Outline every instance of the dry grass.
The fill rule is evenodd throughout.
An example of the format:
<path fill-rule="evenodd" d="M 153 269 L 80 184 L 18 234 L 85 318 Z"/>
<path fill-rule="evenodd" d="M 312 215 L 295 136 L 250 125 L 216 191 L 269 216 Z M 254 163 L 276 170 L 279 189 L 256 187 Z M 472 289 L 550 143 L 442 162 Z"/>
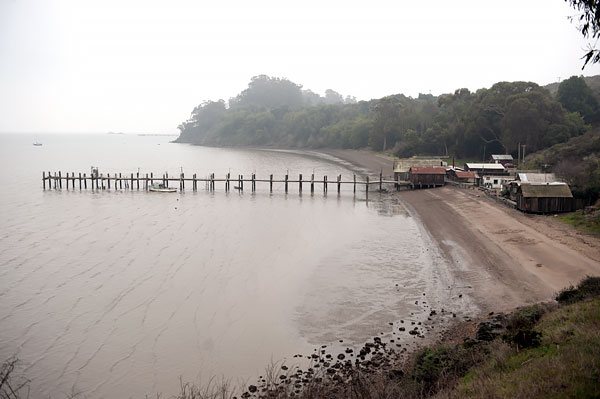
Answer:
<path fill-rule="evenodd" d="M 600 398 L 600 299 L 595 299 L 590 301 L 575 303 L 544 315 L 536 326 L 542 333 L 541 346 L 520 351 L 506 343 L 497 342 L 491 347 L 490 358 L 486 364 L 463 377 L 458 387 L 448 397 L 507 398 L 515 399 L 522 398 Z"/>
<path fill-rule="evenodd" d="M 0 399 L 14 399 L 29 398 L 29 380 L 18 375 L 15 377 L 15 370 L 18 363 L 17 358 L 10 358 L 0 366 Z"/>

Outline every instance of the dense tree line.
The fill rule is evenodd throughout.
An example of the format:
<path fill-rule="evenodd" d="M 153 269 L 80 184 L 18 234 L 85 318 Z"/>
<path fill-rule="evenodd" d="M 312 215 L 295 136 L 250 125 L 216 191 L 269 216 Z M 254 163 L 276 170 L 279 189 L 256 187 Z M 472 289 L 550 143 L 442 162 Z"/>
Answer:
<path fill-rule="evenodd" d="M 425 155 L 451 155 L 461 158 L 484 158 L 493 153 L 509 153 L 516 155 L 518 144 L 525 145 L 530 153 L 558 144 L 585 133 L 591 124 L 598 124 L 600 117 L 597 99 L 581 77 L 573 77 L 561 83 L 556 98 L 545 88 L 531 82 L 500 82 L 489 88 L 471 92 L 467 89 L 458 89 L 454 93 L 437 97 L 421 94 L 417 98 L 407 97 L 401 94 L 374 100 L 357 102 L 352 96 L 345 97 L 330 89 L 323 97 L 288 80 L 261 75 L 253 78 L 246 89 L 228 101 L 207 101 L 194 108 L 190 118 L 179 126 L 181 133 L 177 141 L 207 145 L 291 147 L 310 148 L 328 147 L 337 148 L 371 148 L 378 151 L 388 151 L 400 156 Z"/>

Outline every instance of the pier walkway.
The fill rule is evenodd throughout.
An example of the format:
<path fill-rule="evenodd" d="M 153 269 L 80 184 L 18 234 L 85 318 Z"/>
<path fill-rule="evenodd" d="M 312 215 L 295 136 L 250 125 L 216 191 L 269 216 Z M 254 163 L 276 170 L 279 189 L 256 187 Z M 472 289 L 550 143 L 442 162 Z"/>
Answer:
<path fill-rule="evenodd" d="M 224 191 L 230 191 L 231 189 L 243 191 L 245 182 L 249 185 L 251 191 L 255 192 L 258 184 L 268 184 L 271 193 L 275 184 L 283 184 L 286 194 L 292 185 L 297 187 L 301 193 L 305 184 L 309 187 L 310 192 L 315 192 L 315 185 L 321 185 L 324 192 L 328 191 L 328 185 L 334 185 L 339 193 L 343 184 L 351 184 L 355 193 L 357 186 L 363 186 L 368 194 L 369 186 L 374 186 L 381 191 L 384 184 L 394 184 L 396 188 L 411 186 L 410 182 L 398 181 L 384 179 L 382 174 L 375 178 L 366 177 L 362 180 L 358 180 L 355 173 L 351 180 L 343 180 L 341 175 L 336 176 L 334 181 L 325 176 L 321 179 L 315 179 L 314 173 L 307 179 L 303 179 L 303 174 L 299 174 L 297 179 L 291 179 L 287 173 L 284 178 L 275 179 L 273 174 L 270 174 L 268 179 L 259 179 L 254 172 L 249 178 L 242 175 L 232 177 L 229 172 L 222 178 L 216 178 L 214 172 L 205 177 L 199 177 L 195 174 L 187 178 L 183 172 L 177 177 L 169 177 L 168 173 L 156 177 L 153 173 L 142 175 L 135 173 L 125 174 L 117 173 L 104 175 L 92 172 L 89 176 L 85 173 L 68 173 L 64 174 L 60 172 L 42 172 L 43 189 L 62 189 L 64 184 L 65 189 L 94 190 L 149 190 L 154 184 L 161 184 L 166 188 L 172 183 L 178 184 L 179 191 L 184 191 L 187 183 L 193 191 L 197 191 L 203 185 L 206 190 L 215 191 L 217 183 L 223 183 Z"/>

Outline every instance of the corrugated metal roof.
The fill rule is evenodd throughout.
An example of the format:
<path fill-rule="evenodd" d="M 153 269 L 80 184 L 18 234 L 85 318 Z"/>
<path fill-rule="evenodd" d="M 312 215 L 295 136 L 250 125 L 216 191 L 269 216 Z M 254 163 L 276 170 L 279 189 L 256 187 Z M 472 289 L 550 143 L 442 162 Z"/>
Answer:
<path fill-rule="evenodd" d="M 530 198 L 571 198 L 573 197 L 568 185 L 565 183 L 536 183 L 534 184 L 530 183 L 528 184 L 521 184 L 521 190 L 523 197 Z"/>
<path fill-rule="evenodd" d="M 415 174 L 428 174 L 441 175 L 445 175 L 447 170 L 443 167 L 436 167 L 418 166 L 414 166 L 410 168 L 410 173 Z"/>
<path fill-rule="evenodd" d="M 502 164 L 490 163 L 467 163 L 466 165 L 468 169 L 487 169 L 492 170 L 494 169 L 499 170 L 503 170 L 505 169 L 503 165 Z"/>
<path fill-rule="evenodd" d="M 495 160 L 513 160 L 513 159 L 512 155 L 506 154 L 495 154 L 490 157 Z"/>
<path fill-rule="evenodd" d="M 518 173 L 518 179 L 523 182 L 538 183 L 556 182 L 557 180 L 555 174 L 551 173 Z"/>

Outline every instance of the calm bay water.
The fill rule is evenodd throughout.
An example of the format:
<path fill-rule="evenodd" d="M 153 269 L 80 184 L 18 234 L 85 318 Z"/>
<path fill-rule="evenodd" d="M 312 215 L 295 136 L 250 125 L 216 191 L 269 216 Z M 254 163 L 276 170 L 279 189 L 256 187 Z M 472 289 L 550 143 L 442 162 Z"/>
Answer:
<path fill-rule="evenodd" d="M 0 207 L 0 362 L 14 355 L 20 359 L 20 371 L 31 380 L 32 397 L 60 398 L 77 391 L 90 398 L 176 394 L 180 376 L 185 381 L 205 380 L 214 375 L 253 381 L 271 361 L 290 359 L 295 353 L 309 353 L 318 345 L 344 340 L 344 344 L 357 346 L 381 332 L 390 333 L 389 323 L 409 316 L 411 312 L 424 312 L 414 304 L 426 291 L 431 305 L 445 301 L 441 288 L 447 284 L 442 261 L 417 220 L 409 215 L 397 199 L 372 193 L 367 203 L 362 191 L 354 195 L 350 184 L 339 196 L 332 184 L 326 196 L 319 185 L 312 196 L 306 183 L 301 196 L 293 184 L 287 196 L 279 186 L 270 195 L 267 184 L 259 184 L 257 193 L 225 192 L 218 182 L 216 192 L 205 191 L 164 194 L 139 191 L 42 190 L 41 171 L 88 172 L 93 164 L 103 173 L 133 172 L 178 175 L 181 167 L 189 175 L 257 174 L 258 178 L 289 175 L 343 176 L 350 179 L 354 171 L 346 164 L 309 153 L 240 149 L 218 149 L 168 143 L 173 137 L 122 135 L 39 135 L 43 147 L 33 147 L 33 135 L 0 135 L 0 178 L 4 185 Z"/>

